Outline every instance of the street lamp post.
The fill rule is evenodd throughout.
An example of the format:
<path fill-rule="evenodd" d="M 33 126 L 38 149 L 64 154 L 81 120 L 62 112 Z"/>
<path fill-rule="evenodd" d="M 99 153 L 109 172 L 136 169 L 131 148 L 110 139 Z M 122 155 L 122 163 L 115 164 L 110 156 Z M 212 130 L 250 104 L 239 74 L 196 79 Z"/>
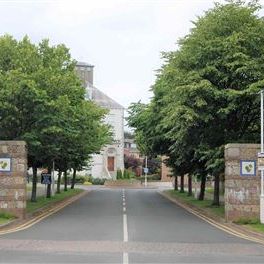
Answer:
<path fill-rule="evenodd" d="M 148 170 L 147 172 L 148 168 L 148 159 L 146 155 L 145 160 L 145 187 L 147 187 L 147 176 Z"/>
<path fill-rule="evenodd" d="M 261 183 L 260 200 L 260 219 L 261 223 L 264 223 L 264 168 L 262 165 L 260 169 L 261 173 Z M 261 97 L 261 150 L 260 157 L 262 157 L 263 159 L 264 153 L 264 110 L 264 104 L 263 91 L 262 89 L 260 93 Z"/>
<path fill-rule="evenodd" d="M 52 168 L 52 173 L 51 177 L 52 185 L 52 193 L 51 191 L 53 197 L 55 194 L 55 174 L 54 176 L 55 170 L 55 163 L 53 159 Z"/>

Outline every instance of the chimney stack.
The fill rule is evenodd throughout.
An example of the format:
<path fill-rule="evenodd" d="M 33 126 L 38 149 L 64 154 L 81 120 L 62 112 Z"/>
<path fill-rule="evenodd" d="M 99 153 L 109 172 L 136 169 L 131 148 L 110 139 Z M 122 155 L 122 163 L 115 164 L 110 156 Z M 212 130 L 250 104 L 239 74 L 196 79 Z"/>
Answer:
<path fill-rule="evenodd" d="M 82 81 L 82 82 L 85 88 L 88 85 L 93 85 L 93 70 L 94 66 L 90 64 L 83 62 L 77 62 L 76 67 L 76 71 Z"/>

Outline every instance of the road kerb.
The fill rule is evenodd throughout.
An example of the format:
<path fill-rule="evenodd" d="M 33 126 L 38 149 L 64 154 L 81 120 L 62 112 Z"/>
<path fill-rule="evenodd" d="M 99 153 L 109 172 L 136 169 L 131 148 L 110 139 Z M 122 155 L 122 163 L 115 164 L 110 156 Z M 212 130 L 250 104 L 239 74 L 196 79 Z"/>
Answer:
<path fill-rule="evenodd" d="M 44 212 L 34 217 L 27 220 L 21 224 L 16 225 L 18 226 L 8 228 L 1 231 L 0 230 L 0 235 L 3 235 L 20 231 L 27 229 L 53 214 L 59 211 L 69 205 L 78 200 L 89 193 L 91 191 L 85 191 L 68 199 L 65 201 L 63 201 L 58 204 L 57 205 L 52 207 Z"/>
<path fill-rule="evenodd" d="M 184 204 L 177 200 L 162 192 L 159 192 L 159 194 L 171 201 L 179 206 L 183 208 L 187 211 L 198 217 L 203 220 L 215 227 L 225 232 L 240 238 L 254 242 L 264 245 L 264 239 L 258 238 L 255 237 L 249 234 L 242 233 L 241 231 L 237 230 L 233 227 L 231 227 L 226 224 L 221 223 L 209 217 L 202 214 L 202 213 L 195 210 L 189 207 L 188 205 Z"/>

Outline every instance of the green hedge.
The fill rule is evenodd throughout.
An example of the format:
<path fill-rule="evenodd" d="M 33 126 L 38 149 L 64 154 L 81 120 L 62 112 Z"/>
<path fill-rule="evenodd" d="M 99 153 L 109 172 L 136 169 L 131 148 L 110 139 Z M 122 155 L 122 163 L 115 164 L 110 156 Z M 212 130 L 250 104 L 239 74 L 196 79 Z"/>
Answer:
<path fill-rule="evenodd" d="M 147 180 L 150 181 L 157 181 L 161 180 L 161 176 L 158 174 L 155 174 L 151 175 L 147 175 Z M 145 177 L 143 174 L 139 179 L 142 181 L 146 180 L 145 179 Z"/>
<path fill-rule="evenodd" d="M 135 177 L 135 173 L 130 170 L 126 169 L 123 171 L 123 174 L 121 170 L 120 170 L 121 169 L 117 170 L 116 178 L 117 180 L 122 179 L 130 179 Z"/>

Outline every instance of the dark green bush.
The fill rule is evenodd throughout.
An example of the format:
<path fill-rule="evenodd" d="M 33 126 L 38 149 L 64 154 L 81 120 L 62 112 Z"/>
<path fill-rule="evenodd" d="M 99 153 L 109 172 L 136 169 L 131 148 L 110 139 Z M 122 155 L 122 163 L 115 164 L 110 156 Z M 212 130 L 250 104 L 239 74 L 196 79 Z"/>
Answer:
<path fill-rule="evenodd" d="M 260 222 L 260 220 L 255 218 L 241 218 L 236 221 L 234 221 L 235 223 L 243 225 L 252 224 L 259 224 Z"/>
<path fill-rule="evenodd" d="M 129 179 L 130 178 L 129 171 L 125 169 L 123 175 L 124 180 L 125 179 Z"/>
<path fill-rule="evenodd" d="M 116 179 L 122 179 L 123 177 L 122 171 L 119 169 L 117 171 Z"/>
<path fill-rule="evenodd" d="M 91 181 L 90 182 L 94 185 L 104 185 L 104 184 L 106 180 L 107 179 L 101 178 L 91 178 Z"/>
<path fill-rule="evenodd" d="M 150 181 L 157 181 L 161 180 L 161 176 L 158 174 L 155 174 L 151 175 L 147 175 L 147 180 Z M 145 176 L 143 174 L 140 178 L 141 181 L 144 181 L 145 180 Z"/>

